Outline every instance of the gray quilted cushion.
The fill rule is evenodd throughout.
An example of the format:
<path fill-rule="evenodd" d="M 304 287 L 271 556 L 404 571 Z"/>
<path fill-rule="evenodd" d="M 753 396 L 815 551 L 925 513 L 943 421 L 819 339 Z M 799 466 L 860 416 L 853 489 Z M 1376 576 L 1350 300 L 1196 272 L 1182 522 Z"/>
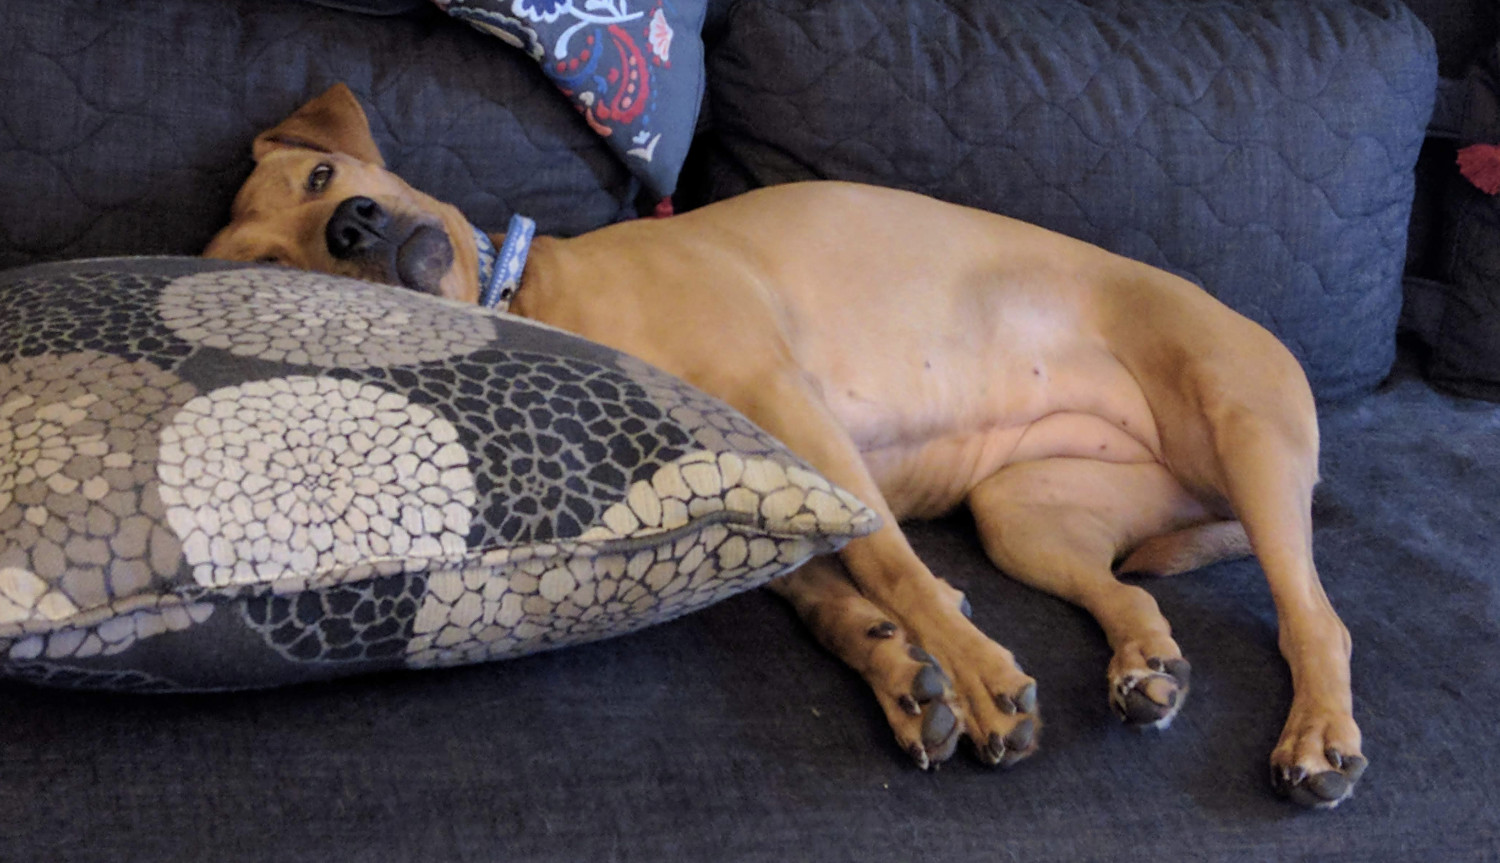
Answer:
<path fill-rule="evenodd" d="M 817 177 L 895 185 L 1032 221 L 1185 275 L 1276 332 L 1302 360 L 1320 397 L 1338 397 L 1375 385 L 1391 366 L 1414 165 L 1434 96 L 1435 58 L 1431 37 L 1396 0 L 1208 0 L 1007 0 L 906 0 L 884 3 L 811 3 L 801 0 L 739 3 L 709 61 L 710 107 L 717 137 L 716 198 L 758 185 Z"/>
<path fill-rule="evenodd" d="M 722 403 L 632 358 L 543 326 L 398 289 L 323 275 L 188 259 L 126 259 L 47 265 L 0 274 L 0 674 L 58 684 L 157 689 L 244 687 L 393 667 L 424 667 L 498 659 L 614 635 L 674 617 L 759 584 L 874 527 L 876 516 Z"/>
<path fill-rule="evenodd" d="M 499 230 L 514 209 L 535 217 L 544 231 L 571 235 L 612 222 L 632 208 L 635 184 L 625 169 L 527 57 L 432 9 L 418 18 L 367 16 L 300 3 L 245 0 L 130 2 L 115 0 L 60 0 L 42 3 L 0 2 L 0 266 L 108 254 L 197 254 L 227 218 L 231 199 L 250 168 L 251 139 L 334 82 L 346 81 L 361 99 L 389 164 L 419 188 L 456 203 L 477 225 Z"/>

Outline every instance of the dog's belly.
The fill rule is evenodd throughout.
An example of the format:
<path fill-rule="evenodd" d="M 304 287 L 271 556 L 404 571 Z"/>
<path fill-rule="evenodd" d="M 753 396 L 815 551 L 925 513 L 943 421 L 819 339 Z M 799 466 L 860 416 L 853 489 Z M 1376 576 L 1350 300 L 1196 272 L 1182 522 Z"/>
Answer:
<path fill-rule="evenodd" d="M 973 344 L 949 351 L 936 342 L 927 343 L 922 364 L 899 361 L 908 351 L 890 350 L 885 355 L 896 359 L 888 364 L 866 354 L 864 362 L 823 370 L 825 399 L 853 438 L 897 518 L 934 518 L 959 507 L 976 485 L 1009 464 L 1055 457 L 1090 458 L 1119 464 L 1162 460 L 1159 432 L 1143 392 L 1124 366 L 1099 346 L 1064 339 L 1041 350 L 975 350 Z M 991 345 L 1016 345 L 1020 338 L 990 340 Z"/>
<path fill-rule="evenodd" d="M 1009 464 L 1055 457 L 1087 458 L 1115 463 L 1140 463 L 1158 460 L 1145 443 L 1110 421 L 1090 414 L 1066 411 L 1052 413 L 1025 425 L 951 434 L 909 444 L 888 446 L 863 452 L 865 461 L 897 518 L 936 518 L 960 506 L 976 485 Z"/>

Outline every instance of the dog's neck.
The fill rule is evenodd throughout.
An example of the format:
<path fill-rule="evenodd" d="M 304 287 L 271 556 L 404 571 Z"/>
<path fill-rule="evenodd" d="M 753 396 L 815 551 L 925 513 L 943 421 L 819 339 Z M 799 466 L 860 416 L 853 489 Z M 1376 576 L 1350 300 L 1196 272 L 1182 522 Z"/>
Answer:
<path fill-rule="evenodd" d="M 520 287 L 531 243 L 535 233 L 535 222 L 518 214 L 512 217 L 498 249 L 488 235 L 471 225 L 478 258 L 478 284 L 479 302 L 482 306 L 506 313 Z"/>

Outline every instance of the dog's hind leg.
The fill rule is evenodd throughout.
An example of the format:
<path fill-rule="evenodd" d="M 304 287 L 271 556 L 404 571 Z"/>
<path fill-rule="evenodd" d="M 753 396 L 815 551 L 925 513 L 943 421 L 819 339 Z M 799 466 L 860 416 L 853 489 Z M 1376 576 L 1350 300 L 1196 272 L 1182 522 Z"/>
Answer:
<path fill-rule="evenodd" d="M 1320 582 L 1313 558 L 1312 495 L 1318 476 L 1318 430 L 1314 397 L 1295 358 L 1265 330 L 1237 325 L 1217 331 L 1202 327 L 1184 331 L 1202 343 L 1134 353 L 1130 361 L 1161 431 L 1163 457 L 1176 476 L 1195 489 L 1222 497 L 1242 525 L 1264 573 L 1277 610 L 1280 648 L 1292 674 L 1293 700 L 1280 740 L 1271 755 L 1272 780 L 1278 789 L 1306 807 L 1331 808 L 1349 796 L 1368 764 L 1361 752 L 1361 733 L 1353 717 L 1350 672 L 1351 640 Z M 1144 308 L 1137 313 L 1146 316 L 1171 310 Z M 1190 355 L 1197 359 L 1184 365 L 1181 357 Z"/>
<path fill-rule="evenodd" d="M 1305 807 L 1332 808 L 1350 795 L 1368 763 L 1361 752 L 1361 733 L 1353 717 L 1350 672 L 1351 639 L 1320 583 L 1313 559 L 1311 499 L 1317 476 L 1317 431 L 1309 395 L 1303 395 L 1307 405 L 1275 405 L 1283 410 L 1266 410 L 1264 406 L 1226 406 L 1208 413 L 1223 491 L 1242 523 L 1265 573 L 1278 612 L 1280 649 L 1290 668 L 1294 699 L 1280 739 L 1271 756 L 1272 780 L 1277 789 Z"/>
<path fill-rule="evenodd" d="M 1114 653 L 1108 668 L 1110 704 L 1123 721 L 1136 727 L 1165 728 L 1180 710 L 1188 690 L 1190 669 L 1154 599 L 1141 587 L 1119 581 L 1110 567 L 1119 556 L 1149 538 L 1212 518 L 1158 463 L 1118 464 L 1073 458 L 1052 458 L 1009 465 L 976 486 L 968 501 L 986 552 L 1002 571 L 1022 582 L 1069 601 L 1089 611 L 1102 628 Z"/>

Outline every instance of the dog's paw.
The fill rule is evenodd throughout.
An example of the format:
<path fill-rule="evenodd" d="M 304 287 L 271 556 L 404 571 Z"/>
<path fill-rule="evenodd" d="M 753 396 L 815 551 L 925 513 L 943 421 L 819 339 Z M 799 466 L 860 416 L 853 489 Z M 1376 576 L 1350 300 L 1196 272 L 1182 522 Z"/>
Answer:
<path fill-rule="evenodd" d="M 1369 764 L 1362 755 L 1344 756 L 1336 750 L 1330 750 L 1325 757 L 1331 768 L 1313 774 L 1301 765 L 1279 765 L 1273 762 L 1271 773 L 1272 786 L 1278 793 L 1305 807 L 1321 809 L 1332 809 L 1350 797 L 1356 784 Z"/>
<path fill-rule="evenodd" d="M 1112 711 L 1127 725 L 1139 729 L 1163 730 L 1169 726 L 1184 704 L 1190 687 L 1191 666 L 1181 655 L 1177 645 L 1168 637 L 1156 637 L 1128 642 L 1117 651 L 1109 666 L 1109 698 Z"/>
<path fill-rule="evenodd" d="M 903 715 L 920 720 L 915 738 L 898 730 L 898 738 L 905 737 L 905 749 L 922 770 L 951 758 L 963 730 L 955 704 L 950 679 L 935 659 L 919 647 L 908 644 L 905 649 L 909 660 L 918 664 L 907 691 L 896 698 Z"/>
<path fill-rule="evenodd" d="M 909 642 L 904 631 L 893 622 L 887 620 L 869 628 L 867 637 L 879 643 L 872 645 L 865 674 L 884 710 L 899 745 L 921 769 L 928 769 L 952 757 L 964 730 L 962 715 L 949 676 L 936 660 L 919 647 Z"/>
<path fill-rule="evenodd" d="M 1041 722 L 1038 713 L 1037 684 L 1017 667 L 1009 652 L 970 627 L 967 633 L 946 632 L 947 638 L 926 640 L 931 652 L 917 648 L 912 655 L 933 667 L 951 669 L 951 679 L 944 673 L 944 698 L 955 707 L 962 721 L 962 734 L 970 740 L 976 757 L 985 765 L 1009 768 L 1038 750 Z M 958 637 L 966 634 L 973 635 L 968 639 Z"/>
<path fill-rule="evenodd" d="M 975 738 L 976 753 L 980 760 L 992 766 L 1010 767 L 1034 753 L 1037 747 L 1037 738 L 1040 725 L 1037 715 L 1036 685 L 1034 681 L 1027 681 L 1014 693 L 995 696 L 994 702 L 1002 715 L 1015 718 L 1015 723 L 1003 737 L 999 731 L 991 731 L 982 743 Z"/>
<path fill-rule="evenodd" d="M 975 628 L 968 618 L 970 610 L 962 593 L 938 580 L 935 601 L 915 604 L 903 615 L 894 614 L 858 592 L 845 589 L 809 570 L 772 585 L 795 605 L 819 641 L 861 675 L 874 693 L 901 748 L 920 769 L 930 769 L 952 757 L 960 740 L 968 737 L 978 758 L 986 764 L 1009 767 L 1036 751 L 1041 724 L 1037 714 L 1036 683 L 1017 667 L 1011 654 Z"/>
<path fill-rule="evenodd" d="M 1123 722 L 1138 729 L 1163 730 L 1169 726 L 1184 704 L 1189 690 L 1191 666 L 1184 658 L 1164 660 L 1154 657 L 1148 660 L 1146 669 L 1134 669 L 1112 677 L 1110 683 L 1110 701 L 1112 709 Z"/>
<path fill-rule="evenodd" d="M 1281 740 L 1271 756 L 1271 779 L 1273 787 L 1278 793 L 1305 807 L 1330 810 L 1348 799 L 1367 768 L 1369 762 L 1360 752 L 1360 734 L 1351 716 L 1328 712 L 1321 716 L 1305 716 L 1295 706 Z"/>
<path fill-rule="evenodd" d="M 868 636 L 883 642 L 872 649 L 866 675 L 883 707 L 899 744 L 921 770 L 933 768 L 952 757 L 960 740 L 969 737 L 977 757 L 987 765 L 1009 767 L 1035 752 L 1039 729 L 1035 682 L 1022 675 L 997 696 L 981 685 L 977 693 L 966 692 L 966 687 L 957 685 L 942 662 L 926 650 L 910 641 L 902 628 L 887 620 L 869 629 Z M 976 709 L 976 699 L 982 699 L 984 709 Z"/>

